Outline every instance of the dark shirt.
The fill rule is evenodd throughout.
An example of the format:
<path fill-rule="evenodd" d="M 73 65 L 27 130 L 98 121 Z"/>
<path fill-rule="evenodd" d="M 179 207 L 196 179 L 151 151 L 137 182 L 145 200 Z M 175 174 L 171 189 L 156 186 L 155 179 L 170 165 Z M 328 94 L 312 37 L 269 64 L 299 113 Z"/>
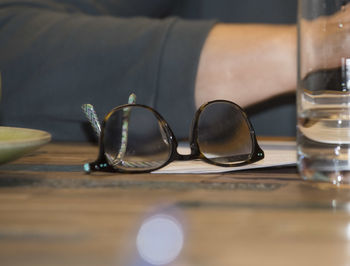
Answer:
<path fill-rule="evenodd" d="M 41 129 L 49 131 L 55 140 L 81 140 L 94 139 L 93 133 L 80 109 L 82 103 L 93 103 L 101 120 L 110 109 L 126 102 L 130 93 L 134 92 L 138 95 L 137 102 L 149 105 L 155 108 L 163 115 L 179 138 L 187 137 L 194 110 L 194 85 L 200 51 L 207 35 L 215 21 L 233 22 L 284 23 L 295 23 L 296 11 L 296 0 L 215 0 L 56 0 L 0 0 L 0 69 L 3 81 L 2 99 L 0 103 L 0 124 Z M 265 103 L 250 111 L 251 118 L 258 135 L 295 135 L 295 107 L 293 97 Z"/>
<path fill-rule="evenodd" d="M 89 127 L 80 108 L 83 103 L 90 103 L 94 105 L 100 118 L 115 106 L 126 103 L 130 93 L 136 93 L 138 103 L 145 104 L 157 109 L 169 123 L 176 134 L 183 138 L 188 133 L 194 110 L 194 86 L 197 66 L 201 49 L 207 35 L 214 22 L 209 20 L 190 21 L 170 16 L 175 1 L 161 0 L 144 1 L 126 0 L 102 0 L 98 1 L 84 0 L 0 0 L 0 69 L 2 74 L 3 86 L 1 108 L 1 124 L 42 129 L 50 132 L 55 140 L 86 140 L 92 132 Z"/>

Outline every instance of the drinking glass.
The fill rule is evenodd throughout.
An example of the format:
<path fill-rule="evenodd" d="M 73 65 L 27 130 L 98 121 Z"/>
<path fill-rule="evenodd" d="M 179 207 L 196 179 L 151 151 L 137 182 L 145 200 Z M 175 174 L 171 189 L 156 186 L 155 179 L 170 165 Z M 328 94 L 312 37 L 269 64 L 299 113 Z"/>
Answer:
<path fill-rule="evenodd" d="M 298 123 L 297 128 L 297 144 L 298 166 L 302 177 L 307 180 L 312 180 L 330 182 L 335 184 L 350 183 L 350 32 L 350 1 L 338 0 L 299 0 L 298 13 L 298 73 L 297 106 Z"/>

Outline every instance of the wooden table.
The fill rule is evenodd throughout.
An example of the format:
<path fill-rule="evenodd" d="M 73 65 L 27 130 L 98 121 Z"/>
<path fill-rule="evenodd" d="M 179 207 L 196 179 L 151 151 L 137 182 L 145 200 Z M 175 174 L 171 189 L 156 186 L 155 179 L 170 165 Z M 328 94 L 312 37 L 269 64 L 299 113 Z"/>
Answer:
<path fill-rule="evenodd" d="M 155 217 L 168 218 L 182 229 L 183 245 L 180 253 L 171 265 L 277 265 L 350 265 L 350 187 L 311 183 L 300 180 L 295 167 L 247 171 L 233 173 L 200 175 L 121 174 L 95 173 L 89 176 L 83 173 L 81 165 L 96 158 L 97 146 L 55 143 L 47 145 L 35 152 L 12 163 L 0 167 L 0 265 L 33 265 L 37 266 L 74 265 L 94 266 L 125 265 L 135 266 L 148 265 L 140 254 L 137 242 L 141 226 Z"/>

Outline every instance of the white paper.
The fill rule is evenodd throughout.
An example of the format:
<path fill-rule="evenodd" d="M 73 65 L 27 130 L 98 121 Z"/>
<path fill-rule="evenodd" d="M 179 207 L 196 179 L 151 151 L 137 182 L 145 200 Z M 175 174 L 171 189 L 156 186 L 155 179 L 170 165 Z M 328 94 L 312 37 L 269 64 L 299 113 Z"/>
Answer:
<path fill-rule="evenodd" d="M 265 158 L 264 159 L 254 163 L 242 166 L 236 167 L 222 167 L 210 164 L 205 162 L 201 160 L 179 161 L 175 161 L 171 163 L 165 167 L 153 172 L 154 173 L 170 174 L 179 173 L 183 174 L 186 173 L 196 174 L 211 173 L 215 173 L 235 171 L 250 169 L 269 167 L 280 166 L 290 166 L 296 164 L 296 143 L 293 141 L 259 141 L 259 145 L 263 150 L 265 154 Z M 178 149 L 179 153 L 184 154 L 189 153 L 189 148 L 182 147 Z"/>

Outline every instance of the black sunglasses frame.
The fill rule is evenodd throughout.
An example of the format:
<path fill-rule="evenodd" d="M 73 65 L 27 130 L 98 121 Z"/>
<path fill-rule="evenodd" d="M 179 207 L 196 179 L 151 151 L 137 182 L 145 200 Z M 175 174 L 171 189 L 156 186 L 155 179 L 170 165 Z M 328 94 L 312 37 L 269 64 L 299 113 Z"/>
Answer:
<path fill-rule="evenodd" d="M 214 100 L 202 105 L 196 112 L 192 124 L 189 138 L 191 153 L 185 155 L 177 153 L 178 142 L 172 130 L 164 118 L 154 109 L 148 106 L 140 104 L 127 104 L 118 106 L 112 109 L 105 117 L 102 123 L 99 141 L 99 152 L 97 160 L 88 164 L 88 167 L 84 166 L 86 172 L 98 171 L 122 173 L 145 173 L 154 171 L 164 167 L 175 160 L 183 161 L 200 159 L 210 164 L 226 167 L 237 167 L 253 163 L 264 158 L 264 153 L 258 144 L 255 132 L 250 121 L 242 108 L 233 102 L 225 100 Z M 105 126 L 109 118 L 117 111 L 124 108 L 133 107 L 137 106 L 148 110 L 153 113 L 161 124 L 161 125 L 168 135 L 169 144 L 171 149 L 169 159 L 159 166 L 152 169 L 142 170 L 125 170 L 113 167 L 109 164 L 105 154 L 105 149 L 103 143 Z M 250 157 L 248 160 L 235 163 L 225 164 L 218 163 L 211 160 L 204 156 L 204 155 L 200 150 L 198 143 L 198 122 L 201 112 L 209 105 L 215 103 L 221 103 L 219 102 L 233 104 L 241 113 L 249 128 L 253 149 Z"/>

